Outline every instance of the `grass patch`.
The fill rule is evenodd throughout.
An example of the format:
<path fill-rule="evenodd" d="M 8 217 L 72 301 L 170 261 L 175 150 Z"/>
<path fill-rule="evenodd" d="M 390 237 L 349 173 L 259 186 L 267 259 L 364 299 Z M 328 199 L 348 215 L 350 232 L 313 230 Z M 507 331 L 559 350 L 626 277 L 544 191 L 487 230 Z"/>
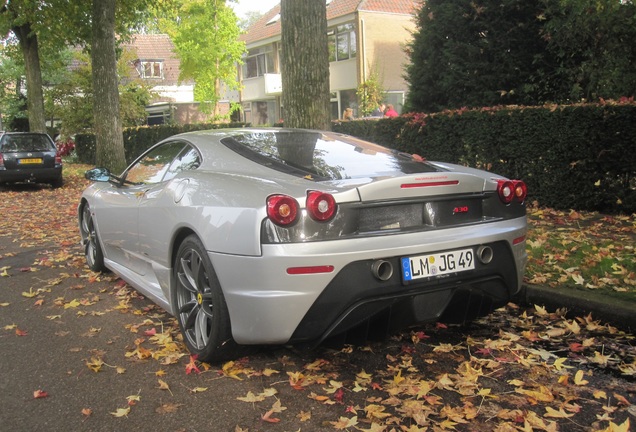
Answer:
<path fill-rule="evenodd" d="M 528 212 L 529 229 L 527 247 L 529 258 L 525 283 L 589 291 L 595 291 L 625 300 L 636 302 L 636 263 L 634 246 L 636 242 L 636 215 L 628 216 L 610 216 L 597 213 L 572 211 L 564 212 L 541 208 L 530 208 Z"/>

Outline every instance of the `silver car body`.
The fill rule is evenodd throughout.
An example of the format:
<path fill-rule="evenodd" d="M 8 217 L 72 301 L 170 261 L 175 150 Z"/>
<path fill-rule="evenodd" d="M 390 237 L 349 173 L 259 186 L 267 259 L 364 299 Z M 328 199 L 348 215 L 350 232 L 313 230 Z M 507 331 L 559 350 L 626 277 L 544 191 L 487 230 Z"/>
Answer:
<path fill-rule="evenodd" d="M 363 263 L 365 269 L 388 262 L 389 280 L 384 281 L 376 274 L 369 286 L 373 306 L 368 313 L 372 314 L 404 296 L 415 300 L 415 321 L 428 321 L 438 319 L 457 290 L 471 284 L 469 271 L 445 277 L 426 279 L 424 286 L 406 283 L 400 275 L 399 258 L 470 248 L 476 252 L 480 245 L 499 244 L 510 257 L 505 265 L 514 274 L 506 280 L 504 292 L 498 286 L 492 296 L 500 304 L 520 289 L 527 258 L 525 247 L 526 224 L 525 209 L 506 217 L 490 217 L 484 213 L 477 221 L 435 224 L 436 210 L 425 203 L 444 197 L 466 198 L 467 206 L 479 205 L 484 196 L 494 196 L 503 177 L 487 172 L 446 163 L 427 162 L 436 172 L 370 177 L 362 175 L 353 178 L 318 181 L 278 171 L 248 159 L 220 142 L 224 138 L 249 134 L 294 134 L 294 130 L 240 129 L 186 133 L 172 138 L 195 147 L 201 156 L 200 167 L 180 173 L 170 180 L 150 184 L 122 186 L 107 182 L 94 182 L 82 195 L 82 202 L 90 205 L 106 266 L 172 314 L 176 312 L 170 302 L 174 253 L 185 234 L 194 233 L 203 243 L 220 282 L 229 313 L 233 338 L 240 344 L 281 344 L 310 337 L 319 339 L 353 324 L 345 322 L 354 310 L 368 301 L 364 294 L 367 287 L 356 287 L 358 294 L 346 299 L 347 304 L 331 306 L 339 294 L 333 295 L 316 311 L 316 306 L 328 286 L 337 282 L 338 290 L 345 292 L 352 281 L 335 281 L 346 268 Z M 307 191 L 319 189 L 335 197 L 339 210 L 371 203 L 377 207 L 386 206 L 379 217 L 390 219 L 391 205 L 418 202 L 431 226 L 402 230 L 398 223 L 387 222 L 381 229 L 338 235 L 323 235 L 318 229 L 317 240 L 279 242 L 263 239 L 267 231 L 275 240 L 276 229 L 268 229 L 267 198 L 273 194 L 284 194 L 296 198 L 301 209 L 300 219 L 306 218 Z M 291 274 L 289 269 L 322 266 L 332 271 Z M 325 140 L 357 140 L 328 132 L 320 132 Z M 316 317 L 321 317 L 324 311 L 337 311 L 316 327 Z M 294 336 L 303 322 L 306 329 L 317 328 L 316 334 L 306 330 Z M 355 271 L 351 274 L 358 284 L 367 284 Z M 434 187 L 403 187 L 404 184 L 430 184 Z M 313 306 L 313 321 L 307 317 Z M 486 283 L 479 291 L 489 291 Z M 477 263 L 480 269 L 490 263 Z M 493 261 L 499 258 L 496 248 Z M 366 315 L 363 307 L 358 314 Z"/>

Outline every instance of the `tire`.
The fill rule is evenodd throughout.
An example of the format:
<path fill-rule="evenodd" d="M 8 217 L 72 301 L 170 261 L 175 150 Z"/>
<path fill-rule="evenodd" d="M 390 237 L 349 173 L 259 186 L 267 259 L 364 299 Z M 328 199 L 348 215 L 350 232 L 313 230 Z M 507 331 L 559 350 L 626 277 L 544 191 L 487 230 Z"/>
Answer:
<path fill-rule="evenodd" d="M 230 359 L 239 354 L 239 348 L 231 336 L 231 326 L 226 303 L 218 280 L 204 246 L 196 235 L 191 235 L 182 242 L 177 253 L 173 273 L 174 288 L 172 292 L 172 306 L 185 342 L 189 350 L 200 362 L 216 362 Z"/>
<path fill-rule="evenodd" d="M 107 269 L 104 264 L 104 258 L 100 243 L 94 224 L 93 218 L 88 204 L 87 203 L 83 205 L 81 214 L 80 227 L 81 240 L 84 247 L 84 253 L 88 267 L 93 271 L 98 272 L 105 272 Z"/>

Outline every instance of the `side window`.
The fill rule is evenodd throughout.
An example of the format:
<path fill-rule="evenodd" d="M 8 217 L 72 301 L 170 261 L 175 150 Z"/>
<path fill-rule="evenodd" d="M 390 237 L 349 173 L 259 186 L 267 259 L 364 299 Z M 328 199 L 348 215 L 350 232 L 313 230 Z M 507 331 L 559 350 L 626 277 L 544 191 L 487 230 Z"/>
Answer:
<path fill-rule="evenodd" d="M 161 182 L 168 169 L 175 158 L 183 149 L 185 144 L 181 142 L 176 141 L 167 143 L 153 149 L 145 154 L 134 164 L 129 168 L 125 175 L 125 180 L 132 183 L 139 184 L 155 184 Z"/>
<path fill-rule="evenodd" d="M 181 152 L 175 159 L 170 166 L 163 180 L 169 180 L 175 177 L 179 173 L 183 171 L 193 170 L 199 167 L 201 162 L 201 158 L 197 150 L 192 147 L 188 145 Z"/>

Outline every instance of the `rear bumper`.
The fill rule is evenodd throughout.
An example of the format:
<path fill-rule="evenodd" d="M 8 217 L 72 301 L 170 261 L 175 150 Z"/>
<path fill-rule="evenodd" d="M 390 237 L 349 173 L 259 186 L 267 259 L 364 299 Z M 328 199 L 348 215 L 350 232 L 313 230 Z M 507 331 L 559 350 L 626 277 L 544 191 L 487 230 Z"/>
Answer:
<path fill-rule="evenodd" d="M 50 182 L 61 178 L 62 174 L 62 166 L 50 168 L 31 168 L 9 169 L 0 169 L 0 182 Z"/>
<path fill-rule="evenodd" d="M 322 339 L 329 335 L 345 331 L 369 318 L 389 311 L 395 318 L 390 318 L 391 326 L 396 328 L 409 323 L 436 320 L 458 299 L 466 297 L 461 293 L 470 293 L 488 303 L 487 310 L 504 303 L 520 289 L 527 258 L 524 241 L 513 245 L 513 240 L 526 236 L 526 217 L 482 225 L 363 239 L 271 245 L 263 245 L 262 256 L 240 256 L 208 252 L 217 274 L 228 306 L 234 339 L 241 344 L 275 344 Z M 474 270 L 443 277 L 403 284 L 399 261 L 401 257 L 486 245 L 492 245 L 495 257 L 490 265 L 478 264 Z M 394 273 L 387 281 L 381 281 L 373 276 L 370 266 L 379 259 L 392 262 Z M 287 274 L 288 267 L 333 266 L 333 271 L 313 274 Z"/>

